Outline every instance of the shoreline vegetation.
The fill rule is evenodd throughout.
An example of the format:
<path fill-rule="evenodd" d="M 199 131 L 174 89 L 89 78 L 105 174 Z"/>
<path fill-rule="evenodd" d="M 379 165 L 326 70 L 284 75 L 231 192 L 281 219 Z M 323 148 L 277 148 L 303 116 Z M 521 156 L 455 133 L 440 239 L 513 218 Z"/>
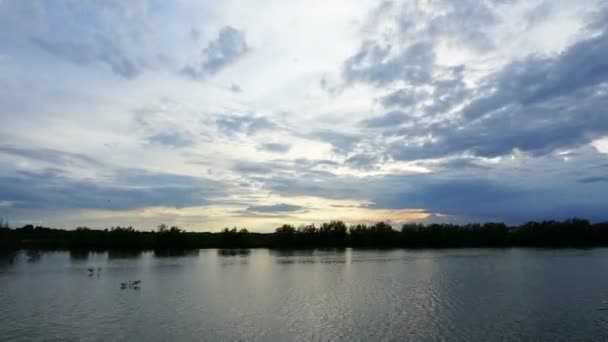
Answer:
<path fill-rule="evenodd" d="M 562 221 L 533 221 L 517 226 L 508 226 L 503 223 L 475 223 L 462 225 L 448 224 L 428 224 L 408 223 L 396 229 L 386 222 L 379 222 L 372 225 L 353 225 L 349 227 L 343 221 L 333 221 L 319 225 L 306 225 L 298 227 L 286 224 L 276 229 L 274 233 L 262 233 L 250 232 L 245 229 L 226 228 L 220 232 L 189 232 L 174 226 L 159 225 L 155 231 L 138 231 L 131 227 L 122 227 L 118 226 L 103 230 L 98 230 L 82 227 L 72 230 L 58 229 L 29 225 L 13 229 L 0 220 L 0 249 L 60 249 L 107 250 L 119 249 L 126 250 L 156 250 L 212 248 L 271 248 L 282 249 L 341 247 L 368 248 L 447 248 L 470 247 L 591 247 L 608 246 L 608 222 L 592 223 L 586 220 L 574 218 Z"/>

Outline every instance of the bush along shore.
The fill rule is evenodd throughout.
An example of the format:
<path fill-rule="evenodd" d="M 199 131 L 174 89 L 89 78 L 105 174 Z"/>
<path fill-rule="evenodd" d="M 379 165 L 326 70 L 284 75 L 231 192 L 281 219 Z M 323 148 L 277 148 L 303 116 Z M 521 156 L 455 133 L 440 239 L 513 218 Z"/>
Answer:
<path fill-rule="evenodd" d="M 220 232 L 189 232 L 174 226 L 159 225 L 155 231 L 139 231 L 129 227 L 114 227 L 103 230 L 98 230 L 81 227 L 74 230 L 56 229 L 29 225 L 13 229 L 5 225 L 0 228 L 0 249 L 134 249 L 138 250 L 151 249 L 237 248 L 313 248 L 336 247 L 387 248 L 431 248 L 527 246 L 536 247 L 581 247 L 608 246 L 608 222 L 594 224 L 582 219 L 570 219 L 563 221 L 530 222 L 517 226 L 508 226 L 502 223 L 468 224 L 464 225 L 446 224 L 405 224 L 398 229 L 385 222 L 379 222 L 372 225 L 355 225 L 348 227 L 343 221 L 332 221 L 319 226 L 309 225 L 297 227 L 287 224 L 277 228 L 274 233 L 260 233 L 250 232 L 245 229 L 226 228 Z"/>

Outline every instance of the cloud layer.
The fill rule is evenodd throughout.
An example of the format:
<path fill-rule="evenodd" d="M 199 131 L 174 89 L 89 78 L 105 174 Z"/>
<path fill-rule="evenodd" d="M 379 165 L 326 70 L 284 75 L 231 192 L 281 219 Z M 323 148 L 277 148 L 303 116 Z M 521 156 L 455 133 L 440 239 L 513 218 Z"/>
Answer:
<path fill-rule="evenodd" d="M 354 223 L 386 219 L 396 223 L 425 220 L 461 221 L 496 220 L 517 223 L 528 220 L 582 216 L 595 220 L 607 220 L 608 178 L 608 7 L 599 0 L 419 1 L 339 1 L 328 5 L 322 1 L 271 2 L 261 5 L 244 2 L 186 1 L 171 4 L 155 1 L 61 2 L 0 0 L 0 138 L 0 216 L 18 225 L 31 222 L 64 227 L 128 224 L 147 229 L 161 222 L 184 225 L 189 229 L 213 230 L 236 225 L 266 232 L 285 222 L 300 224 L 339 218 Z"/>

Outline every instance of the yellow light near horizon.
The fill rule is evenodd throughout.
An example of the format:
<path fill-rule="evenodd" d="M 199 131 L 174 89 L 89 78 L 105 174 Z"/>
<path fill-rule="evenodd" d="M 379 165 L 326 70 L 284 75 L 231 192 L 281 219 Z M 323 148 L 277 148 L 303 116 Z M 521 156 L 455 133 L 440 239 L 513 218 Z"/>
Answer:
<path fill-rule="evenodd" d="M 371 203 L 352 200 L 335 200 L 316 197 L 304 197 L 286 198 L 274 196 L 270 196 L 264 201 L 256 201 L 254 205 L 270 205 L 281 203 L 302 207 L 302 210 L 296 210 L 291 212 L 259 213 L 248 211 L 246 206 L 215 205 L 179 208 L 165 207 L 150 207 L 125 211 L 93 210 L 81 211 L 78 216 L 84 221 L 107 222 L 111 220 L 117 224 L 138 226 L 142 225 L 150 229 L 161 223 L 172 225 L 178 225 L 187 230 L 198 231 L 217 231 L 225 227 L 246 228 L 253 231 L 268 232 L 283 224 L 291 224 L 295 226 L 306 224 L 319 224 L 333 220 L 341 220 L 350 225 L 362 223 L 368 224 L 380 221 L 387 221 L 396 226 L 406 222 L 424 220 L 431 214 L 422 209 L 376 209 L 368 207 Z"/>

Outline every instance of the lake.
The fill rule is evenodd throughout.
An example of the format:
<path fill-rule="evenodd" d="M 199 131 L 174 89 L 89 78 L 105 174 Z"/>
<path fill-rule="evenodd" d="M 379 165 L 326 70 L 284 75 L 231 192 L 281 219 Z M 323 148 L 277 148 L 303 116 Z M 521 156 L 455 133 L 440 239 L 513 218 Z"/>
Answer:
<path fill-rule="evenodd" d="M 608 249 L 510 249 L 383 250 L 355 250 L 351 249 L 298 251 L 254 250 L 201 250 L 178 253 L 130 252 L 47 252 L 25 251 L 0 256 L 0 341 L 319 341 L 608 341 L 608 311 L 597 309 L 608 308 Z M 140 279 L 141 285 L 121 288 L 121 283 Z"/>

